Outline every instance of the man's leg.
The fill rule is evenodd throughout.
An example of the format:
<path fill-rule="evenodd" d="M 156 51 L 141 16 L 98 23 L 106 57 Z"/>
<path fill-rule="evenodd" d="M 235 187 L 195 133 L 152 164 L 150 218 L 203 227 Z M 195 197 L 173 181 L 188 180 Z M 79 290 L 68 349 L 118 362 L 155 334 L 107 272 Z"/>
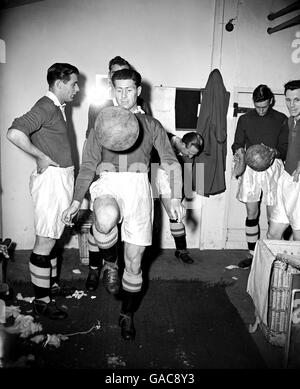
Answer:
<path fill-rule="evenodd" d="M 246 208 L 247 216 L 245 222 L 245 234 L 249 252 L 249 256 L 245 259 L 239 262 L 238 266 L 245 269 L 251 267 L 254 252 L 257 240 L 259 239 L 260 231 L 258 214 L 259 216 L 259 202 L 246 202 Z"/>
<path fill-rule="evenodd" d="M 188 250 L 187 249 L 186 236 L 186 232 L 185 225 L 181 222 L 177 222 L 177 220 L 171 219 L 169 210 L 170 208 L 170 199 L 168 198 L 161 197 L 161 200 L 167 213 L 169 217 L 170 229 L 171 234 L 174 239 L 175 244 L 176 248 L 175 255 L 176 257 L 181 259 L 184 263 L 190 264 L 194 262 L 194 261 L 189 254 Z"/>
<path fill-rule="evenodd" d="M 267 233 L 267 239 L 276 240 L 281 240 L 282 238 L 282 236 L 285 230 L 288 226 L 290 224 L 284 223 L 279 223 L 272 221 L 270 221 Z M 300 240 L 300 239 L 296 239 L 296 240 Z"/>
<path fill-rule="evenodd" d="M 121 328 L 121 335 L 124 340 L 133 340 L 136 333 L 133 320 L 133 315 L 138 305 L 140 298 L 143 280 L 142 278 L 141 261 L 145 248 L 146 247 L 132 244 L 125 242 L 124 247 L 125 268 L 122 279 L 122 292 L 121 296 L 122 300 L 122 304 L 120 313 L 119 324 Z"/>
<path fill-rule="evenodd" d="M 51 297 L 62 296 L 67 297 L 65 296 L 71 295 L 75 292 L 76 288 L 65 285 L 62 283 L 60 283 L 58 271 L 58 262 L 59 252 L 55 246 L 54 247 L 49 255 L 50 259 L 51 270 L 50 281 L 51 293 Z"/>
<path fill-rule="evenodd" d="M 102 265 L 101 263 L 101 259 L 98 246 L 97 245 L 96 241 L 93 235 L 93 229 L 91 225 L 91 227 L 88 236 L 88 241 L 89 263 L 89 273 L 85 285 L 87 290 L 92 291 L 96 290 L 98 286 L 99 280 L 100 270 Z"/>
<path fill-rule="evenodd" d="M 300 241 L 300 230 L 294 230 L 293 228 L 293 240 L 296 241 Z"/>
<path fill-rule="evenodd" d="M 103 265 L 100 277 L 103 279 L 103 283 L 107 291 L 112 294 L 117 294 L 120 286 L 120 282 L 118 274 L 117 255 L 118 232 L 117 225 L 120 219 L 120 213 L 118 204 L 114 198 L 103 196 L 105 197 L 96 198 L 94 202 L 95 223 L 92 227 L 94 239 L 99 249 L 99 254 L 103 261 Z"/>
<path fill-rule="evenodd" d="M 56 242 L 55 239 L 38 236 L 36 236 L 35 244 L 32 252 L 30 258 L 29 266 L 31 279 L 33 286 L 35 297 L 33 304 L 35 314 L 42 314 L 50 319 L 63 319 L 67 317 L 67 313 L 57 308 L 51 300 L 51 262 L 50 253 Z"/>

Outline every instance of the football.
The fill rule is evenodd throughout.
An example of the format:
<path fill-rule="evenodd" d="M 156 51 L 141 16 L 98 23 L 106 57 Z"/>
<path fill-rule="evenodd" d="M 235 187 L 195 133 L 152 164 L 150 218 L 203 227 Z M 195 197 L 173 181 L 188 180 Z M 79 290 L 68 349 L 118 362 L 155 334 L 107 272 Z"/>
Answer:
<path fill-rule="evenodd" d="M 97 116 L 95 123 L 95 131 L 99 139 L 102 146 L 110 150 L 118 152 L 119 151 L 124 151 L 130 149 L 135 143 L 139 135 L 139 124 L 137 119 L 132 112 L 124 108 L 117 106 L 110 106 L 102 109 Z"/>
<path fill-rule="evenodd" d="M 256 171 L 261 172 L 267 170 L 273 163 L 276 153 L 275 149 L 273 149 L 263 144 L 257 144 L 251 146 L 246 150 L 245 159 L 246 164 L 251 168 Z"/>

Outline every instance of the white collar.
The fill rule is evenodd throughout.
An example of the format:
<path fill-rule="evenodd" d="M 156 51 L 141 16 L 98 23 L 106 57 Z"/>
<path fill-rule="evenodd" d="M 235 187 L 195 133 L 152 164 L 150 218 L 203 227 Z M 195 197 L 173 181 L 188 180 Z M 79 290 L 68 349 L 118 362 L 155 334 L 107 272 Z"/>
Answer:
<path fill-rule="evenodd" d="M 145 113 L 140 106 L 137 106 L 135 110 L 134 111 L 130 111 L 135 114 L 138 113 L 145 114 Z M 114 106 L 118 106 L 118 104 L 115 97 L 112 99 Z"/>
<path fill-rule="evenodd" d="M 145 114 L 145 113 L 140 106 L 137 106 L 135 110 L 131 112 L 135 113 L 134 114 L 138 113 Z"/>
<path fill-rule="evenodd" d="M 45 95 L 47 97 L 51 99 L 55 105 L 59 107 L 63 108 L 67 105 L 65 103 L 63 104 L 60 103 L 57 97 L 52 91 L 48 90 Z"/>

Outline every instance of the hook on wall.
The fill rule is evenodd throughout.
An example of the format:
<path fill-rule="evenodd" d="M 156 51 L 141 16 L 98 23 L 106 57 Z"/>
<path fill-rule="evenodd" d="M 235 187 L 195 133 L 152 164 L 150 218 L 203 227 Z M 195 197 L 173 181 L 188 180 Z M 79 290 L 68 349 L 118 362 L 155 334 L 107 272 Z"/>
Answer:
<path fill-rule="evenodd" d="M 234 27 L 234 24 L 232 22 L 237 18 L 233 18 L 229 19 L 229 20 L 225 26 L 226 31 L 230 32 L 233 31 Z"/>

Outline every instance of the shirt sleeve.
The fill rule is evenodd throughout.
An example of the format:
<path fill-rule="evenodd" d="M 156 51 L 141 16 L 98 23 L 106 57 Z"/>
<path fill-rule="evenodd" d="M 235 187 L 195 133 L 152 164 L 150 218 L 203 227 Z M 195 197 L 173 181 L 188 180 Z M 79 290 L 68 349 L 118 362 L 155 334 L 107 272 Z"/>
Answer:
<path fill-rule="evenodd" d="M 244 148 L 246 143 L 245 129 L 243 124 L 244 120 L 242 115 L 238 120 L 237 126 L 234 139 L 234 144 L 233 142 L 232 148 L 233 154 L 240 148 Z"/>
<path fill-rule="evenodd" d="M 172 193 L 172 198 L 182 198 L 182 170 L 169 140 L 168 136 L 166 132 L 160 123 L 157 120 L 156 122 L 154 134 L 154 146 L 158 153 L 161 161 L 160 166 L 166 171 L 168 175 Z"/>
<path fill-rule="evenodd" d="M 91 128 L 94 128 L 95 121 L 97 114 L 96 108 L 95 106 L 91 104 L 89 107 L 88 112 L 88 124 L 86 132 L 86 138 L 88 138 Z"/>
<path fill-rule="evenodd" d="M 73 199 L 78 201 L 81 203 L 93 180 L 96 173 L 97 166 L 101 161 L 101 153 L 102 149 L 99 143 L 95 133 L 94 129 L 92 128 L 87 139 L 84 144 L 82 155 L 82 160 L 77 178 L 76 179 Z"/>
<path fill-rule="evenodd" d="M 289 132 L 288 121 L 287 117 L 285 117 L 282 123 L 278 139 L 277 150 L 277 155 L 276 157 L 281 159 L 284 161 L 285 161 L 287 153 L 288 145 L 288 138 Z"/>
<path fill-rule="evenodd" d="M 34 105 L 31 110 L 26 113 L 20 117 L 15 119 L 9 129 L 16 129 L 23 132 L 25 135 L 29 136 L 40 129 L 44 123 L 48 122 L 50 118 L 51 114 L 44 106 L 40 105 Z"/>

